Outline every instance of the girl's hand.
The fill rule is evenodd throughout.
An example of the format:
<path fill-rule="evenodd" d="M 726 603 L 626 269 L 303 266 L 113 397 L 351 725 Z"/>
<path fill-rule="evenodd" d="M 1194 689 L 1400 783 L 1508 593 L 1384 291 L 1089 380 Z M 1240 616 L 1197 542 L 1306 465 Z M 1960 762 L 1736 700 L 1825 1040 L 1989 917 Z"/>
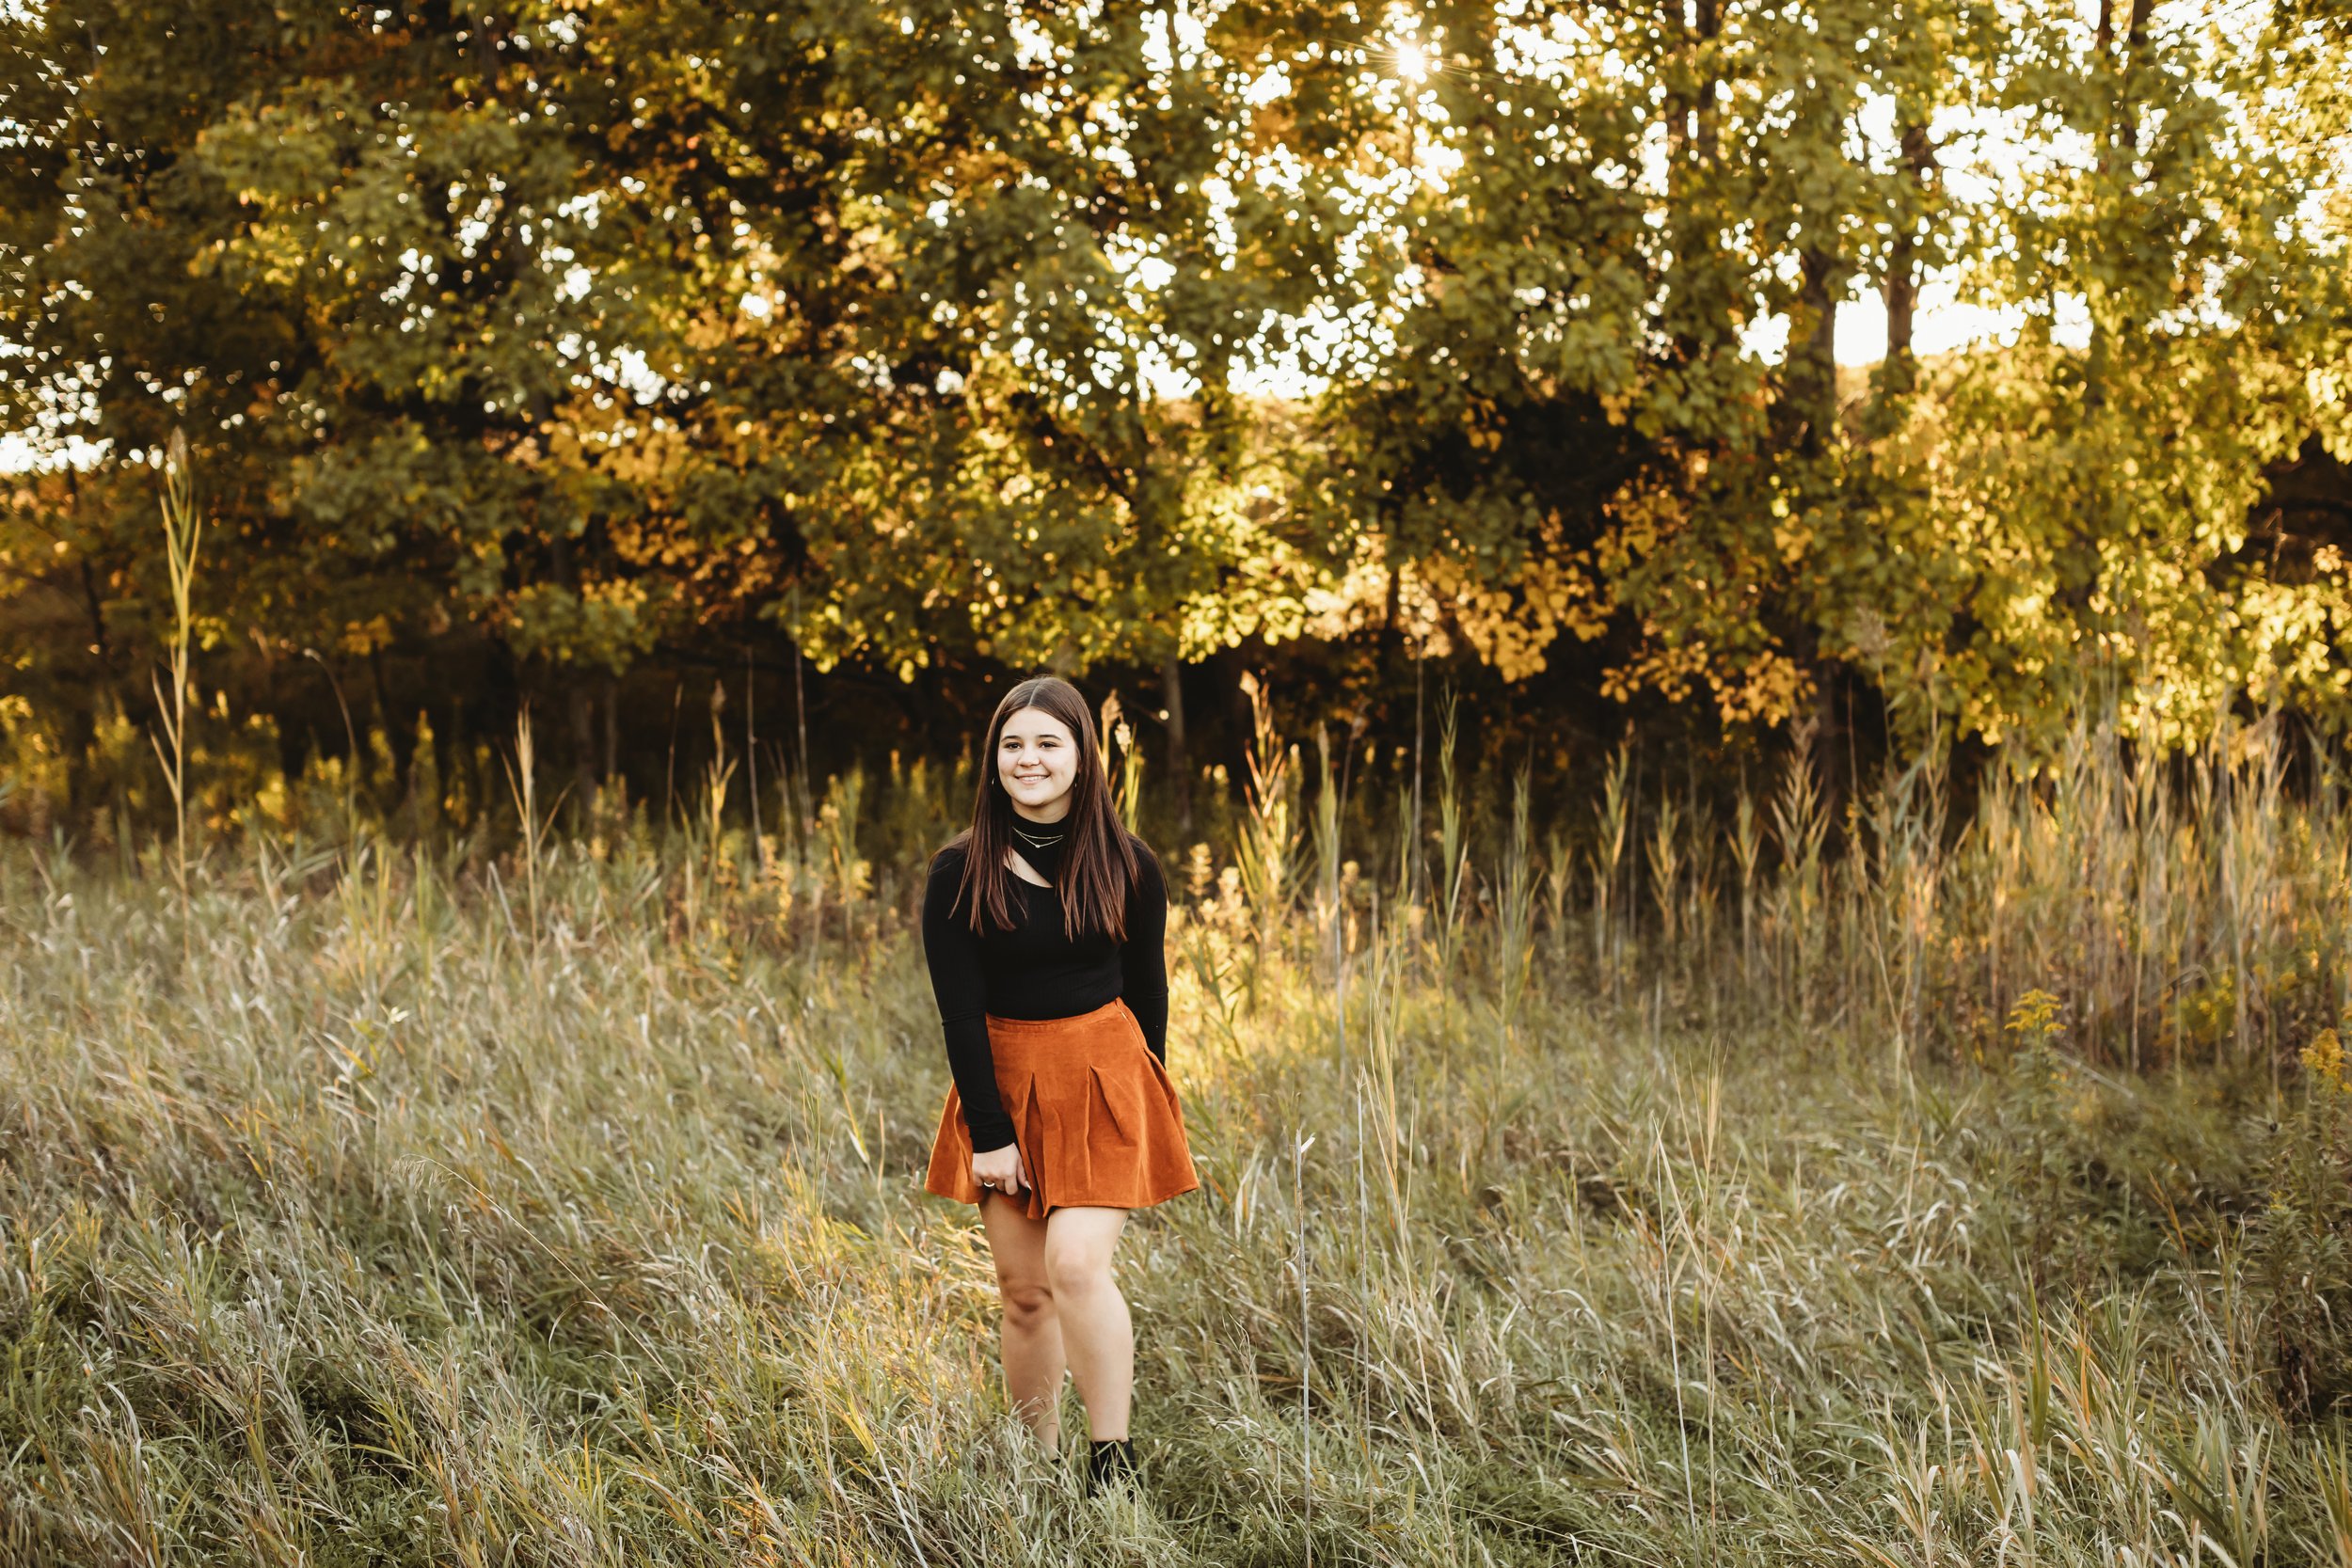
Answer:
<path fill-rule="evenodd" d="M 1017 1143 L 998 1148 L 976 1153 L 971 1158 L 971 1169 L 975 1181 L 985 1186 L 993 1182 L 995 1191 L 1009 1193 L 1026 1188 L 1025 1173 Z"/>

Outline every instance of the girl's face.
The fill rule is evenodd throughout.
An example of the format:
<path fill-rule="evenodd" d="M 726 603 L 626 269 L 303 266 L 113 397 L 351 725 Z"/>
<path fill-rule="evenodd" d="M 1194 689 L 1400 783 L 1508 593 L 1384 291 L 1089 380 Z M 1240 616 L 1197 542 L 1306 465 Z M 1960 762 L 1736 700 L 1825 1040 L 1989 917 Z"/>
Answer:
<path fill-rule="evenodd" d="M 1009 715 L 1001 733 L 996 757 L 1000 783 L 1022 815 L 1042 821 L 1056 820 L 1066 812 L 1078 761 L 1078 747 L 1067 725 L 1043 710 L 1027 706 Z"/>

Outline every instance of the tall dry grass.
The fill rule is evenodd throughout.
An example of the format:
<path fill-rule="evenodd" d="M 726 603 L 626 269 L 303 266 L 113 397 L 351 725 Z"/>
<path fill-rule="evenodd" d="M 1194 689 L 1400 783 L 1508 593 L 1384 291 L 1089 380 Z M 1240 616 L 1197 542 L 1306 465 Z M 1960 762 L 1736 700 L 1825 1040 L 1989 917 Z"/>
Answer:
<path fill-rule="evenodd" d="M 1498 791 L 1456 764 L 1446 720 L 1429 879 L 1408 875 L 1410 793 L 1318 797 L 1299 859 L 1297 754 L 1262 726 L 1248 795 L 1201 812 L 1231 835 L 1170 844 L 1171 1052 L 1204 1187 L 1132 1221 L 1119 1267 L 1136 1321 L 1147 1507 L 1087 1503 L 1028 1446 L 997 1385 L 990 1263 L 972 1212 L 917 1191 L 946 1080 L 911 923 L 922 850 L 945 837 L 970 779 L 895 759 L 888 778 L 771 779 L 757 834 L 723 763 L 667 826 L 610 809 L 579 839 L 551 838 L 520 734 L 513 832 L 421 844 L 260 834 L 198 845 L 183 917 L 152 847 L 142 876 L 24 845 L 0 852 L 0 1560 L 29 1563 L 1710 1562 L 2352 1563 L 2352 1473 L 2344 1435 L 2348 1110 L 2342 1046 L 2347 823 L 2335 772 L 2296 788 L 2275 727 L 2232 727 L 2168 773 L 2089 722 L 2055 773 L 1990 786 L 1957 831 L 1937 766 L 1900 769 L 1838 819 L 1805 755 L 1728 815 L 1642 798 L 1621 754 L 1591 802 Z"/>

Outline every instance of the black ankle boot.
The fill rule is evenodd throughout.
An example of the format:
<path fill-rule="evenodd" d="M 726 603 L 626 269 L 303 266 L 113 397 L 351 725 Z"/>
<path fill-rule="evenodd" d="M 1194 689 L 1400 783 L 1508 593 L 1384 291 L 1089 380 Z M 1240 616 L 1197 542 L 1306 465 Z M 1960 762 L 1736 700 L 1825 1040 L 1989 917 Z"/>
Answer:
<path fill-rule="evenodd" d="M 1130 1439 L 1114 1439 L 1089 1440 L 1088 1491 L 1090 1496 L 1120 1481 L 1139 1485 Z"/>

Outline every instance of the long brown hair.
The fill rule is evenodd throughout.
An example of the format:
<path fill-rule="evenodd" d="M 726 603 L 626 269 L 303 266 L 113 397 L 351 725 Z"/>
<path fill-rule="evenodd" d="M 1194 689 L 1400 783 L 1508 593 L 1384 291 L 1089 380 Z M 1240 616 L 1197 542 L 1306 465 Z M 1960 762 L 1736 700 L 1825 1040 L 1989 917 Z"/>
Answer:
<path fill-rule="evenodd" d="M 1019 681 L 1000 701 L 987 729 L 972 824 L 938 852 L 944 854 L 961 847 L 965 853 L 958 901 L 965 904 L 974 932 L 1012 927 L 1013 873 L 1005 864 L 1006 850 L 1014 845 L 1012 801 L 1000 781 L 998 752 L 1003 731 L 1011 714 L 1032 706 L 1063 722 L 1079 752 L 1063 824 L 1069 836 L 1056 879 L 1063 908 L 1065 935 L 1073 941 L 1087 931 L 1105 932 L 1115 941 L 1125 941 L 1125 907 L 1129 888 L 1140 870 L 1136 852 L 1142 842 L 1123 828 L 1112 808 L 1108 777 L 1087 703 L 1071 683 L 1054 675 L 1040 675 Z"/>

